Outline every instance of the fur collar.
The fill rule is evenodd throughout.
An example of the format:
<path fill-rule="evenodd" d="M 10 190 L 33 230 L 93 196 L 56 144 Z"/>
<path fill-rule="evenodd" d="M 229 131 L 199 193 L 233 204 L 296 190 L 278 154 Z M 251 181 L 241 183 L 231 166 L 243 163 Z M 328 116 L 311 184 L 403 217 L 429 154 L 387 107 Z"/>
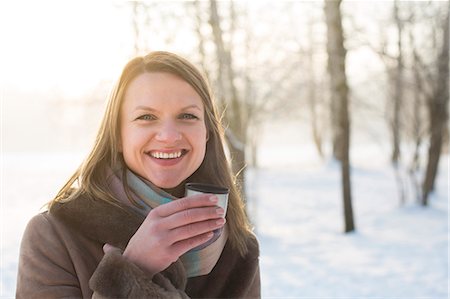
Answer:
<path fill-rule="evenodd" d="M 107 202 L 100 200 L 91 199 L 85 196 L 80 196 L 63 203 L 55 203 L 52 207 L 49 212 L 69 227 L 77 231 L 91 239 L 102 244 L 107 243 L 116 247 L 123 251 L 131 238 L 137 230 L 145 218 L 118 202 L 119 207 Z M 187 281 L 185 270 L 180 260 L 178 260 L 161 273 L 171 281 L 177 287 L 184 289 Z"/>
<path fill-rule="evenodd" d="M 69 227 L 78 231 L 89 238 L 102 243 L 108 243 L 123 250 L 126 246 L 129 240 L 140 226 L 144 219 L 141 215 L 136 214 L 126 207 L 120 208 L 110 203 L 100 200 L 91 199 L 84 196 L 79 196 L 66 202 L 54 204 L 49 212 Z"/>

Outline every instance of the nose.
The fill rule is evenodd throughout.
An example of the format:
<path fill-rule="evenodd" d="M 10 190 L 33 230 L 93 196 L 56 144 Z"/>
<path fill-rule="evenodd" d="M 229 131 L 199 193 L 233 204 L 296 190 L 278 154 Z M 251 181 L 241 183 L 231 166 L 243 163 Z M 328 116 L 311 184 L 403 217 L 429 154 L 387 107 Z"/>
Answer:
<path fill-rule="evenodd" d="M 162 123 L 156 135 L 156 140 L 164 143 L 171 144 L 181 140 L 182 136 L 176 125 L 172 122 L 169 121 Z"/>

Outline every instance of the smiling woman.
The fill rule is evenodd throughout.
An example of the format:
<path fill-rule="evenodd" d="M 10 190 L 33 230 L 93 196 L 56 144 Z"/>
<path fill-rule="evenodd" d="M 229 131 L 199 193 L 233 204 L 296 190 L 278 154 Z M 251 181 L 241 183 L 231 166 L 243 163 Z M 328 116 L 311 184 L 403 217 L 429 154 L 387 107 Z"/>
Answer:
<path fill-rule="evenodd" d="M 194 65 L 183 58 L 169 52 L 154 52 L 144 56 L 133 59 L 125 67 L 109 102 L 94 146 L 86 160 L 49 204 L 49 210 L 34 217 L 30 222 L 24 234 L 21 249 L 17 287 L 17 298 L 46 297 L 160 298 L 260 298 L 259 247 L 244 211 L 244 206 L 233 179 L 225 154 L 223 132 L 207 81 Z M 227 213 L 219 206 L 217 196 L 209 194 L 184 195 L 185 183 L 204 183 L 221 186 L 230 190 Z"/>
<path fill-rule="evenodd" d="M 161 188 L 173 188 L 180 186 L 176 193 L 177 196 L 182 196 L 184 192 L 182 182 L 199 167 L 204 158 L 206 149 L 207 133 L 204 117 L 204 110 L 201 97 L 197 93 L 187 82 L 172 74 L 171 73 L 142 73 L 131 82 L 126 92 L 121 114 L 121 148 L 126 163 L 131 170 L 140 175 L 147 178 Z"/>

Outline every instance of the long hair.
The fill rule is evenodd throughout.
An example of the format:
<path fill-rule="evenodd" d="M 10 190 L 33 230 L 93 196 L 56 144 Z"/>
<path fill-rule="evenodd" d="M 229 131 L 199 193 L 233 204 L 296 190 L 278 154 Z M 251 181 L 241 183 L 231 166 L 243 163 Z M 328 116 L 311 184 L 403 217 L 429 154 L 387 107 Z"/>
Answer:
<path fill-rule="evenodd" d="M 125 93 L 131 81 L 141 74 L 148 72 L 163 72 L 175 75 L 189 83 L 201 97 L 205 110 L 205 122 L 208 133 L 207 147 L 204 159 L 200 166 L 186 181 L 193 182 L 208 183 L 230 187 L 228 210 L 226 216 L 229 229 L 229 238 L 232 246 L 238 250 L 242 256 L 248 252 L 246 240 L 251 232 L 251 227 L 245 213 L 244 204 L 235 183 L 235 178 L 232 174 L 229 162 L 226 158 L 224 144 L 224 131 L 220 121 L 218 113 L 213 101 L 212 92 L 206 79 L 196 67 L 183 58 L 172 53 L 159 51 L 152 52 L 145 56 L 134 58 L 126 65 L 111 95 L 100 127 L 93 148 L 84 162 L 75 172 L 49 204 L 49 209 L 56 202 L 68 201 L 83 193 L 93 200 L 103 200 L 115 205 L 116 201 L 105 182 L 106 172 L 108 168 L 116 169 L 121 166 L 125 165 L 122 154 L 119 150 L 120 138 L 120 110 L 124 100 Z"/>

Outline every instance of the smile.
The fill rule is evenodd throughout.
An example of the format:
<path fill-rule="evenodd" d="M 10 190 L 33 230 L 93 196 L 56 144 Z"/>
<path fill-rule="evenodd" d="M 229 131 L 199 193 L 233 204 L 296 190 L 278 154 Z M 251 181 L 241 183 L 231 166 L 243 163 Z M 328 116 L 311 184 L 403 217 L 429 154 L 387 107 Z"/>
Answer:
<path fill-rule="evenodd" d="M 158 159 L 175 159 L 179 158 L 186 153 L 187 153 L 187 150 L 183 150 L 185 149 L 177 151 L 171 152 L 166 152 L 154 151 L 150 151 L 148 154 L 152 157 Z"/>

